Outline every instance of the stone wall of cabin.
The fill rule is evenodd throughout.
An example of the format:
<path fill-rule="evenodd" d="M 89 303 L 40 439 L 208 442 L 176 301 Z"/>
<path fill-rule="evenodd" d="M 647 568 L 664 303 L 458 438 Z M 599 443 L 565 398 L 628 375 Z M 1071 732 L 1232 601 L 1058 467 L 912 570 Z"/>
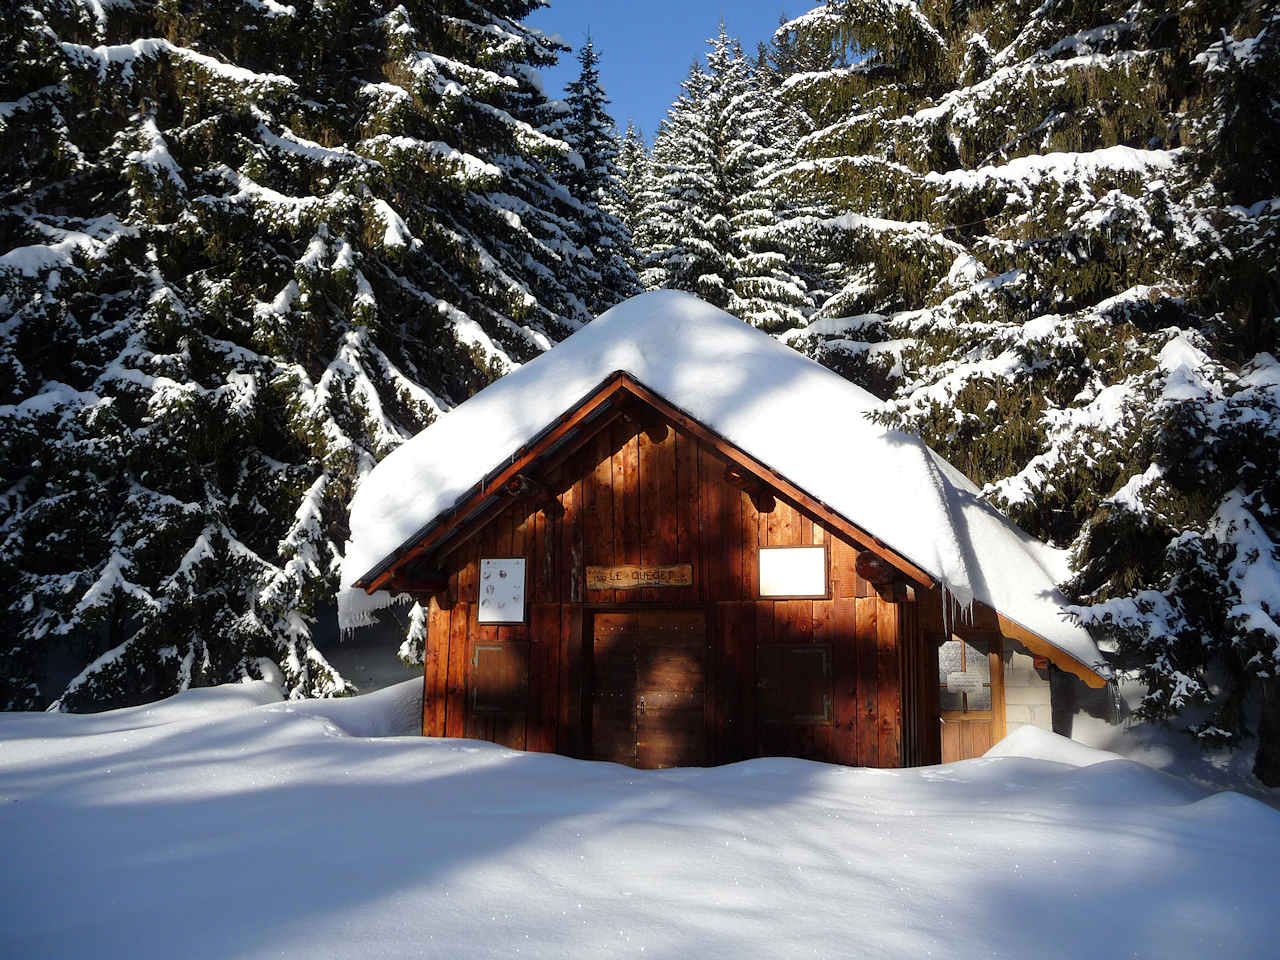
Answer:
<path fill-rule="evenodd" d="M 1025 725 L 1034 726 L 1049 732 L 1053 731 L 1052 703 L 1048 671 L 1036 671 L 1033 656 L 1017 641 L 1006 638 L 1004 642 L 1004 670 L 1006 735 Z"/>

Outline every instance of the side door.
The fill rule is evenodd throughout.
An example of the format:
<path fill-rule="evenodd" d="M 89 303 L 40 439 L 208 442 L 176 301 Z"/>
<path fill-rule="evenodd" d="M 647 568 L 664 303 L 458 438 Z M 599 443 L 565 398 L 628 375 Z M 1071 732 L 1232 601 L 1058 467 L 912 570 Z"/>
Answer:
<path fill-rule="evenodd" d="M 941 733 L 941 759 L 944 763 L 981 756 L 1005 735 L 1005 711 L 1001 636 L 997 633 L 975 631 L 944 638 L 938 647 L 938 674 Z"/>

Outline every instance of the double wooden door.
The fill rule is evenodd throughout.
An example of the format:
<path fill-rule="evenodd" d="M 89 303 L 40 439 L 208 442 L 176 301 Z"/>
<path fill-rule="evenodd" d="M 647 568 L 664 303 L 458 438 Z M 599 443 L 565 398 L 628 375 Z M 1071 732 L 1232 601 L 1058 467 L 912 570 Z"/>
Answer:
<path fill-rule="evenodd" d="M 593 758 L 644 768 L 704 765 L 708 761 L 705 711 L 706 701 L 706 667 L 708 640 L 702 611 L 639 611 L 598 613 L 593 616 L 592 647 L 591 741 Z"/>

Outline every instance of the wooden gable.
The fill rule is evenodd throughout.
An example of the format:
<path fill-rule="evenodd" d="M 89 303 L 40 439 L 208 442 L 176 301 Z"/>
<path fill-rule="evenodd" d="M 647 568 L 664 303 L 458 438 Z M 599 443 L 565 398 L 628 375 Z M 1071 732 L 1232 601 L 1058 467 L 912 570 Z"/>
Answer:
<path fill-rule="evenodd" d="M 943 593 L 924 571 L 625 375 L 614 376 L 438 519 L 368 583 L 413 593 L 428 611 L 422 731 L 427 735 L 488 739 L 511 747 L 647 766 L 714 764 L 773 754 L 882 768 L 939 761 L 945 740 L 954 754 L 976 755 L 1005 732 L 1001 710 L 939 720 L 939 645 L 955 634 L 992 653 L 992 697 L 999 700 L 1001 636 L 1016 636 L 994 610 L 977 604 L 971 622 L 958 625 L 943 617 Z M 760 588 L 760 555 L 764 548 L 822 546 L 826 563 L 823 590 L 805 597 L 765 597 Z M 493 623 L 481 617 L 484 560 L 522 559 L 526 578 L 521 622 Z M 590 570 L 687 568 L 653 585 L 618 586 L 619 579 L 587 575 Z"/>
<path fill-rule="evenodd" d="M 703 471 L 718 471 L 728 485 L 744 492 L 768 512 L 775 495 L 781 495 L 795 507 L 815 516 L 879 558 L 883 569 L 896 572 L 925 590 L 934 584 L 931 576 L 874 536 L 843 517 L 626 374 L 619 371 L 512 457 L 510 462 L 475 486 L 450 513 L 435 520 L 380 566 L 354 584 L 365 589 L 430 590 L 439 586 L 433 559 L 455 550 L 457 542 L 473 537 L 514 499 L 535 504 L 552 500 L 563 468 L 588 445 L 599 446 L 601 437 L 617 438 L 620 430 L 661 446 L 673 428 L 705 447 L 708 458 Z M 616 473 L 610 470 L 610 485 L 628 488 L 643 481 L 636 467 L 629 466 L 639 451 L 624 455 Z M 658 469 L 649 471 L 658 484 L 666 471 Z"/>

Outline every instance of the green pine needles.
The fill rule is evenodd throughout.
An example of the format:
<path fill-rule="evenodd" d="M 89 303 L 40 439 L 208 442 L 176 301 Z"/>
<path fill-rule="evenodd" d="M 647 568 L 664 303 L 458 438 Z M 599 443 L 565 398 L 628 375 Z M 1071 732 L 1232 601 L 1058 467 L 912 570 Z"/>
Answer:
<path fill-rule="evenodd" d="M 0 26 L 0 241 L 0 567 L 7 624 L 0 645 L 0 706 L 44 707 L 51 664 L 76 665 L 53 706 L 80 711 L 142 702 L 188 687 L 281 671 L 291 696 L 331 696 L 351 690 L 311 642 L 313 618 L 331 608 L 350 495 L 371 466 L 438 414 L 588 320 L 604 301 L 629 294 L 629 239 L 584 233 L 613 174 L 573 192 L 564 185 L 584 168 L 566 137 L 565 116 L 541 94 L 534 71 L 564 50 L 520 23 L 536 2 L 98 3 L 53 0 L 24 7 Z M 611 242 L 621 280 L 602 275 L 597 252 Z"/>
<path fill-rule="evenodd" d="M 630 162 L 638 210 L 634 230 L 645 284 L 686 288 L 736 312 L 887 399 L 884 421 L 917 432 L 984 487 L 987 496 L 1033 533 L 1073 553 L 1075 614 L 1095 632 L 1124 676 L 1146 684 L 1141 718 L 1176 721 L 1207 745 L 1257 745 L 1256 773 L 1268 784 L 1280 783 L 1280 527 L 1275 476 L 1280 472 L 1280 369 L 1276 362 L 1280 299 L 1277 183 L 1280 24 L 1274 3 L 1151 2 L 832 0 L 783 25 L 753 63 L 722 30 L 668 112 L 648 158 Z"/>
<path fill-rule="evenodd" d="M 775 233 L 796 255 L 825 265 L 830 292 L 792 337 L 828 364 L 888 397 L 885 421 L 915 430 L 986 488 L 985 494 L 1035 534 L 1073 551 L 1076 614 L 1149 691 L 1138 713 L 1148 719 L 1176 719 L 1207 744 L 1257 744 L 1256 774 L 1267 784 L 1280 783 L 1280 557 L 1276 465 L 1280 463 L 1280 369 L 1276 362 L 1280 278 L 1277 274 L 1276 115 L 1280 23 L 1274 4 L 995 2 L 956 4 L 841 0 L 784 25 L 778 38 L 789 48 L 826 52 L 828 61 L 789 75 L 782 86 L 812 121 L 791 165 L 773 175 L 816 212 L 780 222 Z"/>

